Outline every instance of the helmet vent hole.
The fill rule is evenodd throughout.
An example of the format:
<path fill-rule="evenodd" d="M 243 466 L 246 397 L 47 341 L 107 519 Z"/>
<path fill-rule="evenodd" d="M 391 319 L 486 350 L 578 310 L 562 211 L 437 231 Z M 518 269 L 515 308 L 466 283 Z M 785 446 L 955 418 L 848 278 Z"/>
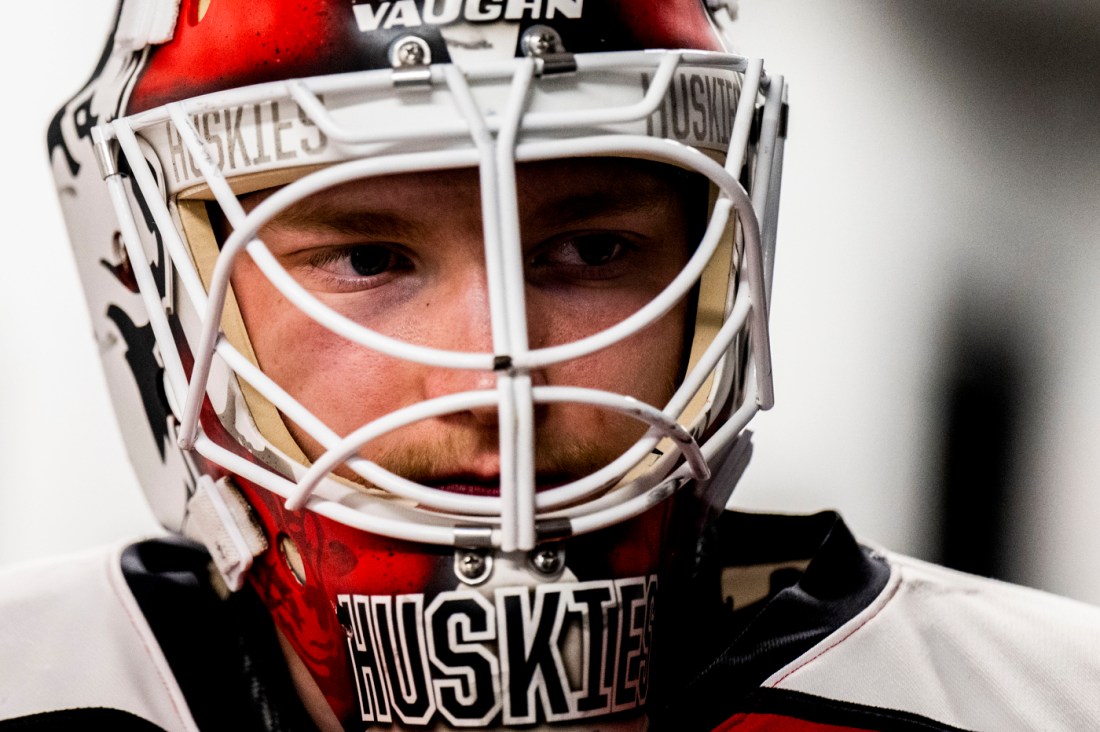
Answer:
<path fill-rule="evenodd" d="M 306 576 L 303 558 L 296 544 L 290 537 L 285 534 L 280 534 L 278 541 L 280 552 L 284 563 L 299 584 L 304 586 L 306 583 Z"/>

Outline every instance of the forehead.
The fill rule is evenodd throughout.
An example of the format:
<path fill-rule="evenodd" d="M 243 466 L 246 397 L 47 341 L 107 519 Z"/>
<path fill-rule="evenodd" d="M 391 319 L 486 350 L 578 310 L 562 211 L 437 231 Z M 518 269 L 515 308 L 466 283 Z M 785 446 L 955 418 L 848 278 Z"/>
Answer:
<path fill-rule="evenodd" d="M 641 160 L 617 158 L 581 158 L 575 159 L 531 162 L 518 165 L 516 171 L 517 202 L 522 215 L 570 217 L 675 206 L 699 187 L 688 184 L 698 177 L 672 166 Z M 276 217 L 274 223 L 284 226 L 301 225 L 357 212 L 395 212 L 421 219 L 460 217 L 480 221 L 482 212 L 480 175 L 476 168 L 419 172 L 361 179 L 323 190 L 291 206 Z M 247 209 L 253 207 L 273 191 L 269 190 L 246 195 L 242 199 Z"/>

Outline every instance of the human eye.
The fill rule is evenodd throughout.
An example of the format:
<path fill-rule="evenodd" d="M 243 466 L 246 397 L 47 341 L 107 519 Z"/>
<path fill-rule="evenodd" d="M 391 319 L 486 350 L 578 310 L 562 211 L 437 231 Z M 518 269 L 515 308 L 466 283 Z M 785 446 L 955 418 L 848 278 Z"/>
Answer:
<path fill-rule="evenodd" d="M 625 273 L 638 249 L 638 244 L 626 233 L 610 231 L 593 231 L 589 232 L 573 232 L 555 237 L 537 247 L 530 258 L 529 270 L 534 278 L 556 278 L 586 280 L 603 280 L 615 278 Z"/>
<path fill-rule="evenodd" d="M 370 243 L 366 244 L 354 244 L 317 248 L 310 250 L 296 267 L 309 284 L 317 289 L 342 292 L 365 290 L 381 286 L 391 281 L 401 273 L 413 268 L 410 259 L 395 245 Z"/>

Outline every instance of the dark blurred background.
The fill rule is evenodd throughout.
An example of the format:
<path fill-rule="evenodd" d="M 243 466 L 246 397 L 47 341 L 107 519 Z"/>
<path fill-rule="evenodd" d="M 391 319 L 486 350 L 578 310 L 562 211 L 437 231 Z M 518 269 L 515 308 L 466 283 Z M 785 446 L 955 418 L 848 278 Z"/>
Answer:
<path fill-rule="evenodd" d="M 764 55 L 772 73 L 785 73 L 791 85 L 792 113 L 775 287 L 776 409 L 758 422 L 758 456 L 735 503 L 762 508 L 841 506 L 860 532 L 887 545 L 965 569 L 1100 601 L 1100 538 L 1094 526 L 1100 514 L 1100 462 L 1095 445 L 1100 429 L 1100 4 L 1094 0 L 929 2 L 851 0 L 753 2 L 741 1 L 742 48 Z"/>

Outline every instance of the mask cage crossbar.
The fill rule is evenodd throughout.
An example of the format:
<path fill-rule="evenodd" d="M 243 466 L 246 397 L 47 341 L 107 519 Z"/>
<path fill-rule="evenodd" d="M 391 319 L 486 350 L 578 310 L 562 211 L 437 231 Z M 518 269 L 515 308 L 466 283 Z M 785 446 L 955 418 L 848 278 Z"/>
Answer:
<path fill-rule="evenodd" d="M 448 395 L 421 402 L 390 413 L 359 428 L 341 440 L 318 459 L 298 482 L 296 491 L 286 500 L 286 508 L 293 510 L 301 508 L 327 475 L 345 462 L 363 477 L 380 485 L 385 484 L 395 494 L 440 510 L 473 515 L 489 515 L 500 512 L 500 499 L 486 496 L 458 496 L 427 487 L 396 475 L 367 460 L 353 458 L 359 449 L 371 440 L 401 427 L 433 417 L 481 407 L 495 406 L 499 396 L 495 390 L 480 390 Z M 587 388 L 539 386 L 531 389 L 535 404 L 578 403 L 603 407 L 646 423 L 652 428 L 651 433 L 610 464 L 581 480 L 538 494 L 535 507 L 542 510 L 565 507 L 588 496 L 635 464 L 655 447 L 661 438 L 671 438 L 686 458 L 693 478 L 702 479 L 709 477 L 709 468 L 696 441 L 684 428 L 659 409 L 634 399 Z"/>
<path fill-rule="evenodd" d="M 724 169 L 696 150 L 672 141 L 625 135 L 601 135 L 565 140 L 520 142 L 520 131 L 565 129 L 577 125 L 577 115 L 524 112 L 536 68 L 532 60 L 521 60 L 512 67 L 511 94 L 504 114 L 488 121 L 478 108 L 469 81 L 502 76 L 500 69 L 463 71 L 451 65 L 431 69 L 450 90 L 464 122 L 461 130 L 410 131 L 410 137 L 469 136 L 476 149 L 442 150 L 340 162 L 283 187 L 246 215 L 188 117 L 203 100 L 169 105 L 166 110 L 234 229 L 219 258 L 209 296 L 192 266 L 176 266 L 189 298 L 206 319 L 190 383 L 184 374 L 132 216 L 121 176 L 108 178 L 123 237 L 164 355 L 170 387 L 187 393 L 179 442 L 287 499 L 289 507 L 307 506 L 340 522 L 395 537 L 453 544 L 455 527 L 433 511 L 467 514 L 492 523 L 493 513 L 501 518 L 493 539 L 506 549 L 534 546 L 538 514 L 567 509 L 575 534 L 594 529 L 641 511 L 660 498 L 646 493 L 674 468 L 676 452 L 686 458 L 672 476 L 703 479 L 720 443 L 731 442 L 761 405 L 760 393 L 770 394 L 764 276 L 755 203 L 767 203 L 768 189 L 752 201 L 736 179 L 745 154 L 729 155 Z M 398 410 L 340 438 L 235 349 L 219 330 L 233 260 L 243 248 L 282 292 L 322 325 L 368 347 L 410 361 L 453 368 L 492 370 L 496 355 L 449 351 L 401 343 L 341 317 L 309 296 L 278 263 L 255 234 L 281 208 L 318 190 L 363 176 L 477 165 L 481 172 L 487 268 L 492 268 L 490 300 L 494 349 L 509 356 L 512 369 L 497 372 L 497 390 L 456 394 Z M 501 244 L 519 241 L 519 221 L 514 205 L 516 163 L 556 158 L 611 155 L 658 160 L 700 172 L 717 185 L 722 193 L 700 245 L 685 268 L 652 302 L 611 328 L 567 344 L 528 351 L 523 301 L 525 281 L 520 247 Z M 663 411 L 625 396 L 575 387 L 532 387 L 529 370 L 591 354 L 633 334 L 674 307 L 697 281 L 725 229 L 731 208 L 736 210 L 745 244 L 744 265 L 731 316 Z M 445 492 L 403 479 L 354 454 L 367 442 L 397 427 L 434 416 L 495 403 L 501 416 L 501 497 L 449 497 Z M 200 432 L 198 417 L 214 353 L 283 412 L 316 437 L 327 450 L 296 484 L 221 447 Z M 648 433 L 609 465 L 582 479 L 536 495 L 533 482 L 534 404 L 554 402 L 585 403 L 626 414 L 651 425 Z M 756 382 L 746 387 L 741 406 L 702 446 L 675 420 L 749 320 Z M 588 122 L 594 125 L 644 119 L 660 105 L 682 59 L 730 68 L 732 58 L 746 76 L 731 136 L 731 149 L 744 152 L 763 75 L 762 63 L 716 54 L 663 53 L 643 101 L 626 109 L 589 111 Z M 348 506 L 370 496 L 331 498 L 313 494 L 330 470 L 342 463 L 393 494 L 429 507 L 428 511 L 396 504 L 367 516 Z M 281 89 L 332 139 L 359 143 L 369 139 L 342 132 L 317 96 L 337 88 L 329 78 L 284 82 Z M 136 184 L 144 191 L 158 190 L 134 131 L 155 116 L 149 111 L 95 130 L 97 145 L 113 137 L 130 161 Z M 663 438 L 670 438 L 679 449 L 657 461 L 669 469 L 633 482 L 630 490 L 605 495 L 584 506 L 571 505 L 601 491 L 639 461 Z M 164 206 L 149 205 L 171 259 L 190 264 L 188 251 Z M 627 54 L 594 54 L 577 69 L 608 67 L 612 55 L 621 69 Z M 378 71 L 355 74 L 361 85 L 380 84 Z M 406 509 L 416 516 L 412 526 L 406 525 Z M 505 456 L 524 456 L 505 466 Z M 651 65 L 655 54 L 642 54 Z"/>
<path fill-rule="evenodd" d="M 245 248 L 286 296 L 292 294 L 310 304 L 302 308 L 327 327 L 354 342 L 380 352 L 424 365 L 473 370 L 493 370 L 494 356 L 490 354 L 440 349 L 405 343 L 370 330 L 330 310 L 307 292 L 283 269 L 257 237 L 258 230 L 288 205 L 316 192 L 359 178 L 407 172 L 468 167 L 476 159 L 475 151 L 450 151 L 446 154 L 422 153 L 352 161 L 324 169 L 282 188 L 260 203 L 227 239 L 213 277 L 206 317 L 215 323 L 220 316 L 234 258 Z M 688 266 L 665 288 L 669 292 L 604 332 L 566 344 L 535 349 L 510 356 L 514 369 L 536 369 L 588 355 L 631 335 L 673 306 L 693 285 L 717 247 L 732 208 L 743 212 L 751 205 L 742 187 L 718 165 L 695 150 L 646 137 L 617 135 L 571 141 L 522 143 L 517 149 L 516 160 L 523 163 L 556 158 L 566 151 L 578 153 L 573 157 L 628 155 L 672 163 L 708 175 L 729 197 L 719 200 L 705 235 Z M 753 218 L 742 216 L 742 224 L 750 237 L 758 237 L 759 226 Z M 201 343 L 195 358 L 202 359 L 209 351 L 214 335 Z M 185 412 L 185 429 L 196 427 L 194 406 Z M 208 362 L 197 361 L 195 374 L 202 378 Z M 192 405 L 200 400 L 192 394 Z"/>
<path fill-rule="evenodd" d="M 401 496 L 428 504 L 440 510 L 487 515 L 499 512 L 498 499 L 489 497 L 463 497 L 445 505 L 446 494 L 431 488 L 424 494 L 425 487 L 402 478 L 369 461 L 360 459 L 347 460 L 366 443 L 385 433 L 420 420 L 494 404 L 496 397 L 493 391 L 463 392 L 410 406 L 367 424 L 342 439 L 303 407 L 222 337 L 216 350 L 233 370 L 271 399 L 278 408 L 291 414 L 302 415 L 303 425 L 316 424 L 316 433 L 327 451 L 290 492 L 280 491 L 287 499 L 287 508 L 300 508 L 329 471 L 345 459 L 360 476 Z M 650 452 L 661 437 L 670 437 L 681 449 L 692 468 L 692 477 L 705 478 L 707 469 L 692 439 L 673 417 L 681 411 L 725 353 L 729 339 L 744 327 L 750 307 L 747 289 L 742 288 L 730 317 L 663 412 L 631 398 L 575 387 L 535 387 L 532 392 L 535 403 L 586 403 L 616 410 L 650 424 L 656 430 L 610 464 L 592 474 L 572 483 L 540 493 L 535 499 L 538 510 L 549 510 L 572 504 L 596 492 Z"/>
<path fill-rule="evenodd" d="M 374 438 L 398 427 L 428 418 L 493 404 L 495 399 L 491 391 L 461 393 L 418 404 L 390 414 L 384 418 L 367 424 L 343 440 L 303 407 L 222 337 L 216 350 L 232 369 L 268 397 L 281 410 L 296 416 L 329 450 L 311 469 L 313 477 L 304 476 L 291 491 L 278 491 L 287 498 L 287 508 L 299 508 L 318 485 L 324 473 L 316 466 L 331 455 L 335 458 L 330 469 Z M 662 436 L 672 437 L 692 464 L 692 477 L 703 478 L 707 470 L 698 460 L 694 444 L 673 417 L 680 413 L 724 355 L 733 336 L 744 327 L 751 306 L 747 288 L 742 287 L 730 316 L 664 410 L 660 412 L 642 402 L 602 392 L 571 387 L 535 387 L 533 394 L 536 403 L 574 402 L 601 405 L 626 413 L 654 426 L 665 425 Z M 539 494 L 535 506 L 540 510 L 549 510 L 573 503 L 592 494 L 648 454 L 657 443 L 658 437 L 652 434 L 611 464 L 580 480 Z M 406 480 L 366 460 L 348 460 L 348 465 L 364 478 L 407 498 L 433 504 L 443 510 L 440 491 L 423 494 L 424 486 Z M 462 506 L 452 505 L 445 509 L 463 513 L 497 513 L 497 499 L 488 497 L 464 497 Z M 335 459 L 337 450 L 343 457 Z"/>
<path fill-rule="evenodd" d="M 373 500 L 359 491 L 346 493 L 339 501 L 314 496 L 306 506 L 316 513 L 353 528 L 399 539 L 442 545 L 460 545 L 463 534 L 471 525 L 446 515 L 422 510 L 389 500 Z M 681 466 L 667 476 L 655 470 L 612 494 L 607 494 L 585 505 L 585 512 L 566 515 L 571 535 L 580 535 L 607 527 L 636 516 L 665 499 L 682 486 L 687 476 L 685 466 Z M 283 497 L 295 488 L 294 483 L 222 447 L 202 434 L 196 441 L 195 448 L 200 455 Z M 705 458 L 712 462 L 720 453 L 723 445 L 731 444 L 747 425 L 757 410 L 754 382 L 749 381 L 746 391 L 746 400 L 701 447 Z M 490 528 L 489 545 L 500 546 L 501 540 L 499 528 Z M 563 514 L 551 513 L 539 518 L 557 525 Z M 669 454 L 661 462 L 667 462 L 675 456 Z"/>
<path fill-rule="evenodd" d="M 724 54 L 664 51 L 659 53 L 649 52 L 600 53 L 577 56 L 577 74 L 582 75 L 634 66 L 656 66 L 653 79 L 643 99 L 632 105 L 593 110 L 561 112 L 532 111 L 523 116 L 524 131 L 542 131 L 581 127 L 596 127 L 636 121 L 649 117 L 660 108 L 676 70 L 682 65 L 703 67 L 712 66 L 739 73 L 750 72 L 754 61 Z M 289 95 L 329 138 L 351 146 L 377 142 L 410 141 L 422 138 L 426 132 L 415 127 L 374 130 L 351 130 L 336 124 L 320 96 L 351 91 L 392 91 L 392 77 L 382 73 L 367 81 L 352 73 L 318 79 L 288 81 L 285 88 Z M 450 84 L 452 74 L 460 73 L 465 81 L 475 83 L 499 79 L 501 74 L 499 63 L 460 71 L 450 66 L 433 66 L 429 68 L 431 85 Z M 431 130 L 430 136 L 436 138 L 469 136 L 469 130 L 464 124 L 440 122 Z M 495 133 L 506 125 L 501 120 L 487 119 L 484 124 Z M 524 63 L 535 75 L 537 66 L 532 58 Z"/>
<path fill-rule="evenodd" d="M 310 178 L 291 185 L 271 197 L 259 206 L 245 220 L 250 222 L 227 241 L 213 281 L 212 296 L 209 302 L 214 308 L 207 316 L 207 323 L 220 322 L 220 307 L 228 287 L 228 277 L 234 259 L 242 249 L 248 250 L 260 267 L 289 300 L 314 302 L 318 320 L 331 329 L 338 328 L 324 321 L 326 314 L 330 318 L 340 318 L 335 313 L 316 301 L 289 276 L 260 241 L 250 238 L 267 220 L 291 201 L 298 200 L 327 182 Z M 686 295 L 712 256 L 726 225 L 731 204 L 730 200 L 722 199 L 719 203 L 703 243 L 697 248 L 694 263 L 690 263 L 673 283 L 669 285 L 667 304 L 663 305 L 656 301 L 650 304 L 655 316 L 644 310 L 632 315 L 633 321 L 626 321 L 602 333 L 603 342 L 597 342 L 584 353 L 592 352 L 631 335 L 668 310 L 677 301 Z M 392 473 L 386 473 L 387 478 L 380 478 L 379 467 L 366 463 L 361 471 L 358 463 L 348 465 L 366 479 L 383 486 L 397 494 L 432 505 L 439 510 L 457 510 L 454 503 L 466 500 L 472 507 L 466 513 L 493 512 L 497 499 L 484 498 L 485 506 L 472 506 L 479 501 L 472 496 L 443 501 L 445 494 L 433 489 L 415 488 L 416 484 L 400 479 Z M 554 489 L 555 500 L 543 502 L 535 508 L 555 508 L 588 496 L 602 488 L 611 479 L 646 455 L 653 446 L 649 444 L 642 449 L 631 450 L 626 459 L 620 459 L 583 480 L 570 484 L 571 490 Z M 648 147 L 657 142 L 657 150 L 649 157 L 656 157 L 658 153 L 667 153 L 668 146 L 648 138 L 638 138 L 634 147 L 630 145 L 630 138 L 610 137 L 605 141 L 614 145 L 615 150 L 637 153 L 639 147 Z M 354 434 L 355 449 L 392 429 L 374 422 Z M 282 392 L 279 399 L 273 399 L 288 416 L 297 421 L 304 408 Z M 317 486 L 317 481 L 305 479 L 288 503 L 288 508 L 299 508 L 305 497 Z M 721 169 L 707 158 L 689 149 L 684 149 L 686 160 L 711 168 L 710 175 L 722 175 Z M 346 169 L 335 178 L 340 181 L 359 178 L 364 164 L 379 162 L 371 160 L 345 164 Z M 440 414 L 459 411 L 468 407 L 445 407 L 441 405 L 440 410 L 426 412 L 410 421 L 416 421 Z M 192 386 L 200 384 L 202 375 L 210 363 L 196 362 Z M 327 429 L 317 437 L 328 449 L 334 449 L 332 435 Z M 728 176 L 724 183 L 744 200 L 744 194 Z M 556 363 L 574 358 L 574 354 L 568 352 L 544 363 Z M 330 468 L 343 461 L 352 451 L 340 458 L 319 463 Z M 685 441 L 673 429 L 664 434 L 680 444 Z M 311 415 L 306 415 L 300 423 L 304 426 L 320 423 Z M 691 395 L 681 390 L 676 405 L 687 402 Z M 359 330 L 361 326 L 350 321 L 342 321 L 348 328 Z M 397 349 L 392 355 L 409 360 L 413 360 L 406 354 Z M 235 370 L 251 382 L 257 377 L 241 372 L 239 365 Z M 578 398 L 577 401 L 594 404 L 606 402 Z M 694 477 L 705 478 L 706 471 L 695 470 Z M 221 351 L 230 348 L 226 341 L 217 348 Z M 208 352 L 201 346 L 198 354 L 200 359 Z M 308 183 L 306 194 L 294 188 L 303 186 Z M 337 444 L 346 446 L 353 437 L 349 437 Z M 594 145 L 590 150 L 594 153 L 604 152 Z M 206 336 L 217 334 L 215 330 L 207 329 Z M 438 361 L 446 363 L 449 355 L 445 354 Z M 691 384 L 701 384 L 702 375 Z M 669 418 L 664 422 L 680 427 Z M 268 390 L 254 384 L 263 393 Z M 649 420 L 656 426 L 661 420 Z M 195 406 L 201 405 L 201 401 L 192 401 Z M 275 197 L 284 194 L 285 201 Z M 310 474 L 317 476 L 316 470 L 311 469 Z M 347 337 L 356 337 L 354 330 Z M 670 415 L 680 412 L 666 410 Z M 433 495 L 438 499 L 434 502 L 430 501 Z M 694 374 L 701 374 L 696 368 Z"/>

